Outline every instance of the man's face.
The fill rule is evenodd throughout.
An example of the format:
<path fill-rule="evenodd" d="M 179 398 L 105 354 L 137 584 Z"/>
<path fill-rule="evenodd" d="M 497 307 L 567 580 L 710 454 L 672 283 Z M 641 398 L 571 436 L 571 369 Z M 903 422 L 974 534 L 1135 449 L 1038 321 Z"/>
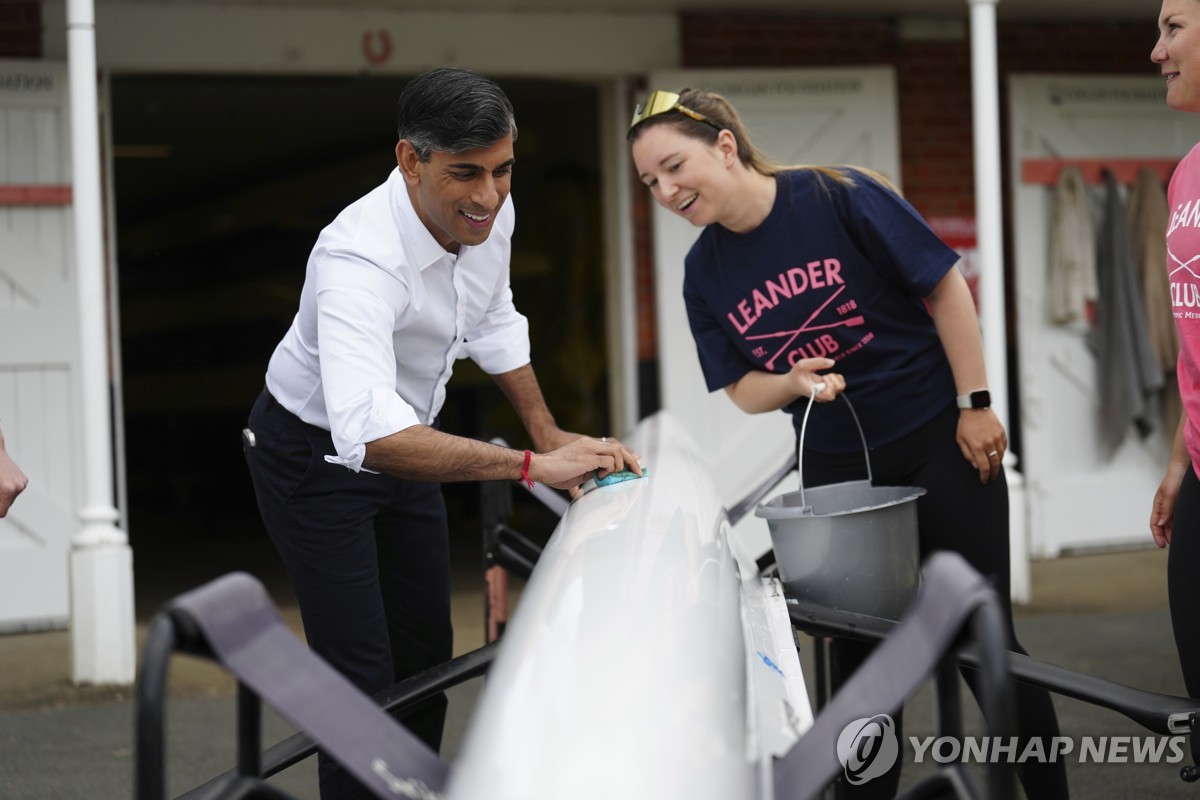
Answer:
<path fill-rule="evenodd" d="M 497 214 L 509 194 L 514 160 L 512 136 L 507 136 L 490 146 L 472 149 L 455 154 L 434 150 L 428 162 L 421 162 L 408 142 L 402 139 L 396 147 L 397 160 L 408 187 L 416 213 L 439 244 L 449 252 L 458 253 L 461 245 L 481 245 L 489 236 Z"/>

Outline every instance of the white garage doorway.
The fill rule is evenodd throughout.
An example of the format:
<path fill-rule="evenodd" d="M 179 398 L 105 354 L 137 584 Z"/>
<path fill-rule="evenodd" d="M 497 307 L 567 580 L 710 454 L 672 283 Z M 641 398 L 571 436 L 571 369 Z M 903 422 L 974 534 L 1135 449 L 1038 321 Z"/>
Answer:
<path fill-rule="evenodd" d="M 1164 82 L 1156 76 L 1118 76 L 1016 75 L 1010 80 L 1015 287 L 1023 453 L 1019 453 L 1028 488 L 1030 552 L 1034 557 L 1052 557 L 1066 550 L 1149 544 L 1148 522 L 1152 498 L 1164 471 L 1172 431 L 1157 429 L 1143 439 L 1131 427 L 1111 459 L 1099 443 L 1098 420 L 1100 400 L 1094 355 L 1085 342 L 1087 324 L 1057 325 L 1047 321 L 1046 278 L 1054 213 L 1054 175 L 1033 176 L 1033 168 L 1078 163 L 1095 170 L 1104 166 L 1128 168 L 1177 160 L 1200 138 L 1200 116 L 1170 110 L 1165 104 Z M 1094 217 L 1099 211 L 1104 187 L 1092 182 L 1087 190 Z"/>

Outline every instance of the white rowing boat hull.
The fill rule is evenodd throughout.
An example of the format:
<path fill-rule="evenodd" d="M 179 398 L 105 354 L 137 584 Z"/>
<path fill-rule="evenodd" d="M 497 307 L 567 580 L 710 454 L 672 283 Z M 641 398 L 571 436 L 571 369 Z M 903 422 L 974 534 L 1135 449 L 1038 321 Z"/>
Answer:
<path fill-rule="evenodd" d="M 736 557 L 720 493 L 693 442 L 671 417 L 661 413 L 642 422 L 626 442 L 641 454 L 650 477 L 593 489 L 572 503 L 545 549 L 520 600 L 467 731 L 447 794 L 453 800 L 573 800 L 684 797 L 690 800 L 768 797 L 770 756 L 787 750 L 812 718 L 778 583 L 758 577 L 752 559 Z"/>

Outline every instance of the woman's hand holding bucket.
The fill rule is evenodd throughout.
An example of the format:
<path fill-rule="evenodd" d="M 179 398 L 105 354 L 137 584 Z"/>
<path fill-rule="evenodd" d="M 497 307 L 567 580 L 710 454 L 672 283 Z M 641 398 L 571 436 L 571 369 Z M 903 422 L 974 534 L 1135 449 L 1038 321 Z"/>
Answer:
<path fill-rule="evenodd" d="M 834 366 L 836 362 L 828 358 L 810 358 L 798 360 L 791 369 L 788 375 L 798 396 L 806 399 L 811 397 L 817 402 L 831 402 L 844 390 L 846 385 L 844 377 L 838 373 L 817 374 L 817 370 L 828 369 Z"/>
<path fill-rule="evenodd" d="M 758 370 L 752 370 L 724 389 L 728 395 L 743 412 L 755 414 L 785 408 L 799 400 L 825 402 L 833 401 L 845 388 L 845 379 L 841 374 L 835 373 L 818 374 L 817 370 L 830 369 L 837 362 L 828 358 L 810 358 L 797 361 L 787 372 L 776 373 Z"/>

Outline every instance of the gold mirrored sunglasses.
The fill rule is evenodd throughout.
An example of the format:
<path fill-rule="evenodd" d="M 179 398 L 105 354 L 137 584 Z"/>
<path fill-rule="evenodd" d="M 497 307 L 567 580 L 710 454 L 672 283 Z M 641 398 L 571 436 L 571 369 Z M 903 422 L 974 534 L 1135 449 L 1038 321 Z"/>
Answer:
<path fill-rule="evenodd" d="M 720 126 L 701 114 L 681 104 L 679 93 L 658 90 L 651 93 L 643 103 L 637 105 L 630 125 L 630 129 L 650 118 L 671 111 L 677 111 L 697 121 L 705 123 L 719 130 Z"/>

